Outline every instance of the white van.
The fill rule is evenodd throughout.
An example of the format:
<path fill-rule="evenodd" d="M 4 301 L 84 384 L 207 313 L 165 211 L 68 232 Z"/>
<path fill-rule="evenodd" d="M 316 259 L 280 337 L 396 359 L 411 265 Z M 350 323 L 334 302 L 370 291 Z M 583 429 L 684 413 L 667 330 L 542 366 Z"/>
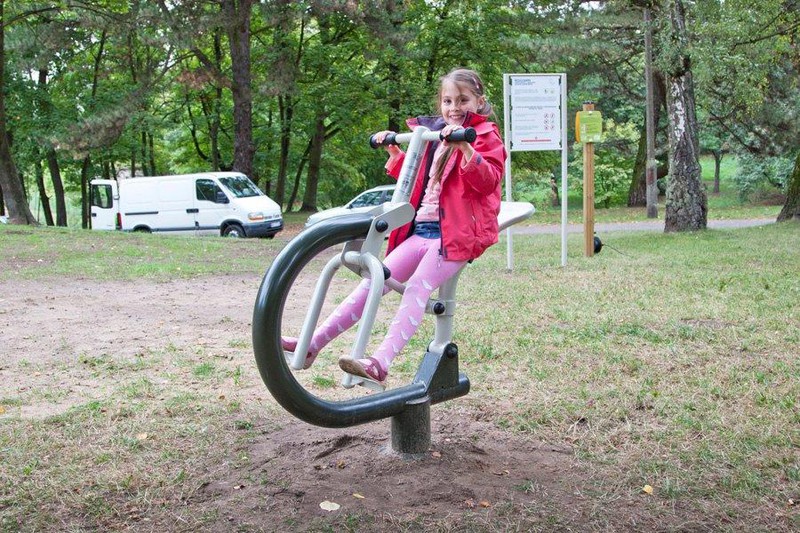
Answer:
<path fill-rule="evenodd" d="M 245 175 L 234 172 L 214 172 L 183 175 L 131 178 L 116 180 L 94 179 L 91 183 L 91 206 L 92 228 L 98 230 L 114 230 L 239 237 L 264 237 L 271 238 L 284 228 L 280 207 L 268 197 Z"/>

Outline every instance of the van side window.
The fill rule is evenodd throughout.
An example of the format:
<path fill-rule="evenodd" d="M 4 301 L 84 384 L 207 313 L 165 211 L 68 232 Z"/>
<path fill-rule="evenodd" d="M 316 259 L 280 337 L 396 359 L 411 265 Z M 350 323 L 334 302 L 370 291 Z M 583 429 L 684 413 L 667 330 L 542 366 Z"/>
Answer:
<path fill-rule="evenodd" d="M 107 209 L 112 208 L 112 190 L 111 185 L 92 185 L 91 196 L 91 201 L 92 205 L 100 208 Z"/>
<path fill-rule="evenodd" d="M 215 202 L 217 197 L 218 192 L 222 193 L 221 189 L 213 180 L 203 179 L 198 179 L 196 182 L 196 195 L 197 199 L 211 202 Z"/>

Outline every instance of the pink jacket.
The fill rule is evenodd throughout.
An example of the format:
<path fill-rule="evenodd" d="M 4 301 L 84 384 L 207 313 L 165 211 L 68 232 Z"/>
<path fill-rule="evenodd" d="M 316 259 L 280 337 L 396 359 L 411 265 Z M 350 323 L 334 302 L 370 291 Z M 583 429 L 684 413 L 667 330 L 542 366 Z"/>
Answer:
<path fill-rule="evenodd" d="M 498 240 L 498 226 L 497 217 L 500 208 L 501 186 L 506 158 L 506 152 L 497 126 L 482 115 L 468 113 L 463 126 L 476 128 L 477 138 L 472 145 L 476 153 L 465 167 L 461 168 L 463 154 L 456 150 L 443 171 L 439 210 L 441 233 L 441 252 L 444 259 L 456 261 L 475 259 Z M 432 156 L 436 148 L 436 143 L 429 143 L 409 200 L 416 210 L 419 206 L 427 183 Z M 420 117 L 406 121 L 412 130 L 419 125 L 425 126 L 434 131 L 442 129 L 445 124 L 441 117 Z M 389 239 L 387 254 L 412 234 L 413 222 L 392 232 Z M 389 160 L 386 172 L 397 180 L 401 168 L 404 154 Z"/>

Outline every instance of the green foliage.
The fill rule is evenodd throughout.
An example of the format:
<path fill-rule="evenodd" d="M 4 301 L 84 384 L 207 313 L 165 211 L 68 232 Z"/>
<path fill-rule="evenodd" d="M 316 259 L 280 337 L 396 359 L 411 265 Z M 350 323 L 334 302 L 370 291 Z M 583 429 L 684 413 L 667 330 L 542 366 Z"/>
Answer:
<path fill-rule="evenodd" d="M 794 165 L 794 158 L 788 157 L 757 157 L 746 154 L 738 156 L 739 164 L 738 172 L 733 175 L 733 181 L 738 191 L 740 200 L 744 201 L 777 192 L 785 190 Z"/>
<path fill-rule="evenodd" d="M 382 3 L 300 1 L 254 3 L 251 15 L 251 55 L 254 179 L 271 195 L 283 179 L 285 203 L 294 192 L 295 208 L 305 202 L 304 193 L 316 193 L 318 208 L 341 204 L 362 189 L 386 182 L 382 155 L 365 147 L 367 134 L 391 126 L 403 130 L 405 117 L 434 113 L 438 78 L 453 67 L 466 66 L 480 71 L 502 129 L 503 72 L 567 72 L 569 82 L 567 131 L 574 138 L 573 116 L 584 100 L 593 100 L 615 129 L 642 126 L 644 97 L 641 11 L 627 2 L 580 3 L 558 2 L 499 2 L 480 0 L 457 2 L 396 2 Z M 141 173 L 173 173 L 232 168 L 235 143 L 232 66 L 226 16 L 221 2 L 164 2 L 102 0 L 95 2 L 38 4 L 47 10 L 29 9 L 27 2 L 6 3 L 6 55 L 5 91 L 14 158 L 31 198 L 37 198 L 35 177 L 42 175 L 47 194 L 53 193 L 43 152 L 53 146 L 68 191 L 79 192 L 84 163 L 87 177 L 108 177 L 131 166 Z M 795 148 L 800 100 L 796 67 L 796 10 L 786 9 L 782 0 L 768 0 L 755 7 L 744 0 L 687 3 L 688 42 L 672 42 L 666 9 L 655 5 L 656 53 L 665 69 L 679 52 L 689 53 L 696 83 L 703 148 L 747 146 L 749 152 L 784 157 Z M 628 132 L 614 139 L 612 131 L 606 145 L 597 145 L 597 204 L 614 206 L 622 201 L 637 147 Z M 540 204 L 550 202 L 550 179 L 560 173 L 557 152 L 514 153 L 515 194 Z M 320 120 L 326 129 L 318 182 L 310 182 L 310 141 Z M 47 68 L 46 84 L 37 83 L 39 71 Z"/>
<path fill-rule="evenodd" d="M 623 205 L 627 200 L 628 189 L 630 182 L 630 170 L 633 166 L 633 160 L 630 154 L 635 152 L 635 146 L 638 141 L 639 131 L 637 125 L 630 123 L 618 124 L 612 119 L 606 119 L 604 123 L 603 142 L 595 143 L 594 164 L 595 205 L 607 208 L 617 205 Z M 573 160 L 570 164 L 570 181 L 574 189 L 583 192 L 583 145 L 576 143 L 573 147 Z"/>

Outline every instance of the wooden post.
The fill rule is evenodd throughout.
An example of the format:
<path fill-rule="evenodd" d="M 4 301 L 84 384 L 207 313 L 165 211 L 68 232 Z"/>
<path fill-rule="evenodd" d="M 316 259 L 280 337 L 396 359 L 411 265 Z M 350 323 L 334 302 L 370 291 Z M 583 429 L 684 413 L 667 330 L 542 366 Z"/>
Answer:
<path fill-rule="evenodd" d="M 584 230 L 584 252 L 586 257 L 592 257 L 594 254 L 594 143 L 590 142 L 583 142 L 583 173 L 584 177 L 583 190 L 583 208 Z M 583 111 L 594 111 L 594 102 L 585 102 L 583 105 Z"/>

